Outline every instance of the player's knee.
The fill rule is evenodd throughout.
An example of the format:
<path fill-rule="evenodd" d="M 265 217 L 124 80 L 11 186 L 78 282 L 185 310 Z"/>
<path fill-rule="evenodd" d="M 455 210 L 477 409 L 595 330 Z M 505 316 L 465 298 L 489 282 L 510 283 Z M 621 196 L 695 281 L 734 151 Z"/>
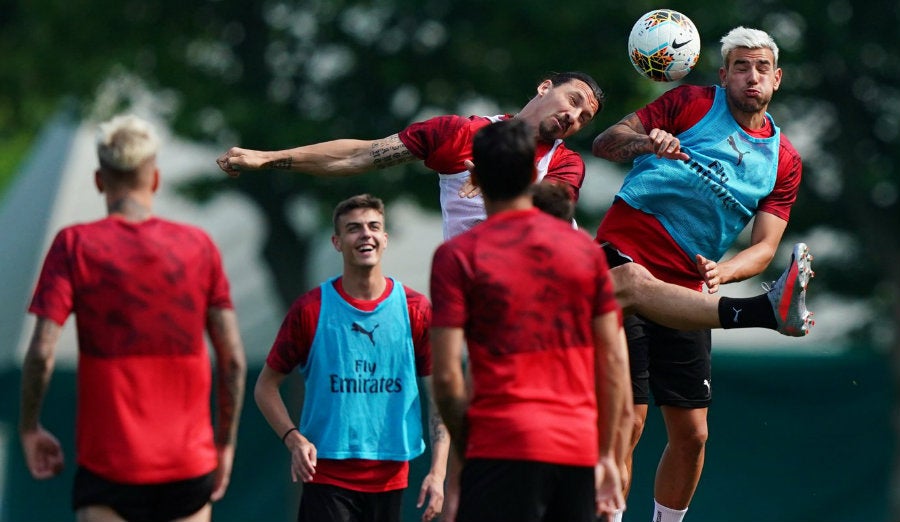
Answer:
<path fill-rule="evenodd" d="M 650 295 L 653 284 L 656 280 L 645 267 L 636 263 L 625 263 L 625 264 L 612 268 L 610 272 L 615 290 L 617 300 L 626 315 L 634 313 L 636 308 L 643 296 Z"/>
<path fill-rule="evenodd" d="M 689 454 L 700 454 L 703 450 L 708 439 L 708 427 L 704 424 L 694 426 L 690 429 L 680 431 L 671 438 L 670 444 L 679 448 L 683 452 Z"/>

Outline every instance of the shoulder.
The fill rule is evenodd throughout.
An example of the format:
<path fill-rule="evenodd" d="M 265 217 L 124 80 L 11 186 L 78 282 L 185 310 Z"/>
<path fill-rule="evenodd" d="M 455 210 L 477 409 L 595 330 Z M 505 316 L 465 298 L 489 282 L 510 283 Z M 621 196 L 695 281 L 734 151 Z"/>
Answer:
<path fill-rule="evenodd" d="M 421 314 L 425 314 L 430 313 L 431 307 L 431 303 L 427 296 L 422 293 L 415 290 L 404 285 L 404 287 L 408 310 L 415 311 Z"/>
<path fill-rule="evenodd" d="M 780 132 L 780 154 L 792 159 L 800 160 L 800 155 L 799 153 L 784 132 Z"/>
<path fill-rule="evenodd" d="M 467 117 L 456 115 L 440 115 L 410 124 L 400 135 L 428 131 L 439 133 L 447 133 L 471 127 L 482 123 L 486 124 L 490 122 L 487 118 L 476 116 L 471 116 Z"/>
<path fill-rule="evenodd" d="M 409 303 L 428 303 L 429 301 L 427 296 L 420 292 L 405 285 L 403 285 L 403 290 L 404 288 L 406 298 Z"/>
<path fill-rule="evenodd" d="M 321 286 L 317 286 L 296 298 L 290 307 L 289 314 L 294 315 L 298 315 L 312 311 L 318 312 L 321 306 L 322 298 Z"/>

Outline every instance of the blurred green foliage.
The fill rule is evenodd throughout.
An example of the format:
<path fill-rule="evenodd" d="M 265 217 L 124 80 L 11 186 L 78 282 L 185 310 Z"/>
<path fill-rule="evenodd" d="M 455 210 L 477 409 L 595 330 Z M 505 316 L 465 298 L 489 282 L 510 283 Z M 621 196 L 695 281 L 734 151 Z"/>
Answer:
<path fill-rule="evenodd" d="M 0 90 L 0 184 L 11 175 L 27 144 L 65 96 L 75 96 L 84 117 L 105 117 L 154 92 L 156 110 L 179 134 L 226 149 L 233 145 L 272 150 L 343 137 L 371 139 L 391 135 L 413 121 L 440 113 L 514 112 L 532 96 L 539 78 L 552 71 L 583 70 L 595 76 L 608 94 L 607 105 L 589 129 L 569 140 L 572 147 L 588 154 L 593 135 L 670 87 L 642 79 L 631 68 L 625 53 L 628 32 L 639 15 L 660 6 L 645 0 L 612 5 L 591 0 L 571 0 L 560 6 L 537 1 L 331 0 L 243 2 L 234 0 L 82 1 L 35 0 L 27 2 L 0 0 Z M 780 44 L 784 81 L 770 109 L 779 124 L 804 155 L 804 182 L 787 237 L 840 245 L 817 258 L 816 290 L 869 301 L 874 307 L 873 321 L 861 321 L 854 335 L 859 342 L 884 346 L 896 343 L 900 291 L 898 135 L 900 131 L 900 53 L 895 52 L 900 6 L 885 0 L 863 3 L 846 0 L 780 2 L 683 0 L 675 7 L 693 19 L 704 40 L 700 63 L 686 80 L 695 83 L 718 83 L 718 38 L 737 24 L 769 30 Z M 264 254 L 275 274 L 285 303 L 311 285 L 302 269 L 310 252 L 309 236 L 291 226 L 287 209 L 298 200 L 325 220 L 334 202 L 354 192 L 373 191 L 387 200 L 408 197 L 433 210 L 437 207 L 436 186 L 423 166 L 416 164 L 339 180 L 300 175 L 255 175 L 229 180 L 210 165 L 207 178 L 183 189 L 204 198 L 222 189 L 241 191 L 255 201 L 265 214 L 270 230 Z M 580 222 L 595 224 L 605 209 L 579 205 Z"/>

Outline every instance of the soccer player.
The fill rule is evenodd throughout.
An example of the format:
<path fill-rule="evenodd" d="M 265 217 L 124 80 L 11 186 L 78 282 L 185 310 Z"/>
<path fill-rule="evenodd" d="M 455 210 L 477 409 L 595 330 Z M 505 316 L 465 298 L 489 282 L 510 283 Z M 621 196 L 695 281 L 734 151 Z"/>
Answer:
<path fill-rule="evenodd" d="M 603 253 L 584 232 L 533 207 L 529 187 L 535 178 L 531 132 L 522 121 L 508 120 L 482 128 L 473 139 L 474 181 L 482 189 L 488 217 L 485 222 L 441 245 L 434 254 L 431 277 L 433 305 L 434 395 L 459 456 L 464 459 L 457 517 L 458 522 L 506 520 L 593 521 L 596 514 L 623 507 L 620 472 L 625 452 L 615 452 L 622 425 L 630 427 L 627 358 L 620 310 L 616 302 Z M 463 342 L 468 345 L 471 392 L 466 385 L 462 366 Z"/>
<path fill-rule="evenodd" d="M 368 195 L 358 195 L 339 203 L 334 211 L 332 245 L 343 256 L 343 273 L 298 298 L 289 310 L 256 383 L 255 399 L 262 413 L 291 454 L 291 479 L 304 482 L 298 521 L 400 522 L 403 492 L 408 483 L 409 461 L 424 452 L 418 379 L 430 390 L 431 354 L 429 331 L 432 307 L 425 296 L 382 274 L 381 260 L 388 243 L 382 200 Z M 422 519 L 428 521 L 441 513 L 450 440 L 436 409 L 430 406 L 431 469 L 423 481 L 418 498 L 419 508 L 428 500 Z M 305 382 L 304 400 L 299 426 L 292 420 L 278 389 L 282 382 L 297 367 Z"/>
<path fill-rule="evenodd" d="M 233 177 L 246 170 L 270 169 L 291 171 L 323 176 L 348 176 L 420 160 L 438 174 L 444 238 L 448 239 L 484 220 L 486 214 L 479 190 L 470 183 L 468 170 L 472 163 L 472 138 L 479 129 L 493 122 L 512 118 L 526 123 L 535 142 L 536 180 L 565 186 L 573 203 L 577 203 L 585 173 L 583 160 L 578 153 L 567 148 L 562 140 L 583 129 L 603 107 L 604 95 L 594 79 L 580 72 L 552 74 L 538 84 L 535 94 L 517 114 L 486 117 L 440 116 L 412 124 L 398 133 L 376 140 L 341 139 L 276 151 L 263 151 L 232 147 L 217 159 L 218 167 Z M 611 270 L 618 298 L 625 312 L 639 311 L 668 326 L 677 328 L 770 327 L 786 335 L 806 335 L 810 322 L 805 306 L 805 283 L 794 292 L 784 284 L 778 284 L 765 300 L 758 300 L 756 304 L 788 302 L 791 308 L 785 319 L 770 325 L 774 310 L 768 317 L 744 316 L 749 320 L 738 324 L 729 319 L 733 314 L 730 306 L 719 308 L 719 299 L 706 299 L 652 280 L 652 276 L 637 266 Z M 795 271 L 789 266 L 785 273 Z"/>
<path fill-rule="evenodd" d="M 470 183 L 466 162 L 471 160 L 472 138 L 479 129 L 493 122 L 513 118 L 526 123 L 535 145 L 535 161 L 537 165 L 537 180 L 555 181 L 566 185 L 572 197 L 576 202 L 585 176 L 584 162 L 579 154 L 567 148 L 563 140 L 585 127 L 602 108 L 604 95 L 594 79 L 582 72 L 568 72 L 550 75 L 538 84 L 535 94 L 516 115 L 504 114 L 489 117 L 445 115 L 415 123 L 395 134 L 376 140 L 342 139 L 277 151 L 261 151 L 232 147 L 217 159 L 219 167 L 233 177 L 245 170 L 268 169 L 287 170 L 322 176 L 347 176 L 419 160 L 438 174 L 444 239 L 460 234 L 485 218 L 483 200 Z"/>
<path fill-rule="evenodd" d="M 126 520 L 202 522 L 211 520 L 211 502 L 223 498 L 230 480 L 247 366 L 227 281 L 216 246 L 201 229 L 155 217 L 151 211 L 160 176 L 156 161 L 158 138 L 150 124 L 128 114 L 101 124 L 96 145 L 100 164 L 95 174 L 96 187 L 105 195 L 108 217 L 98 221 L 66 227 L 58 233 L 45 259 L 29 311 L 38 317 L 23 366 L 19 433 L 28 468 L 34 478 L 45 479 L 58 475 L 64 464 L 60 442 L 39 423 L 42 404 L 52 374 L 55 350 L 62 326 L 71 312 L 75 314 L 78 337 L 76 444 L 77 469 L 72 495 L 76 519 L 87 522 Z M 216 358 L 216 426 L 211 421 L 212 368 L 203 332 L 208 332 Z"/>
<path fill-rule="evenodd" d="M 704 283 L 712 294 L 720 285 L 756 276 L 771 262 L 786 228 L 801 178 L 801 158 L 766 110 L 782 79 L 776 43 L 763 31 L 738 27 L 721 39 L 720 86 L 678 86 L 599 134 L 593 144 L 594 155 L 613 161 L 635 161 L 595 237 L 606 249 L 610 266 L 642 267 L 653 277 L 699 293 Z M 707 413 L 711 398 L 711 352 L 709 328 L 717 324 L 698 324 L 695 330 L 684 331 L 687 325 L 670 324 L 647 313 L 626 318 L 634 396 L 636 404 L 634 444 L 638 443 L 647 415 L 650 391 L 661 409 L 669 438 L 656 473 L 654 522 L 681 522 L 701 476 L 707 432 Z M 724 297 L 718 302 L 720 326 L 728 327 L 762 326 L 795 336 L 806 334 L 812 321 L 804 305 L 806 283 L 811 275 L 809 250 L 802 243 L 795 245 L 792 261 L 773 291 L 750 299 L 736 300 Z M 727 260 L 719 261 L 752 218 L 750 245 Z M 697 307 L 677 311 L 682 316 L 700 311 Z M 663 294 L 654 294 L 652 301 L 666 298 Z"/>

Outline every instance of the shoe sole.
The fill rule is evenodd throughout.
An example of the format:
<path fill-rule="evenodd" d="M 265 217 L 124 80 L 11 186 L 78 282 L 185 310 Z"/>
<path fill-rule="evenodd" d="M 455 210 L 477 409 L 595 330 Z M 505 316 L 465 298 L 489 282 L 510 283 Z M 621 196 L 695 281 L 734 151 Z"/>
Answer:
<path fill-rule="evenodd" d="M 799 316 L 803 323 L 798 330 L 792 327 L 786 327 L 784 333 L 788 335 L 805 336 L 814 323 L 812 319 L 813 313 L 805 309 L 805 293 L 810 278 L 814 277 L 814 273 L 811 268 L 812 257 L 809 253 L 809 247 L 804 243 L 798 243 L 794 248 L 790 270 L 781 299 L 779 303 L 778 312 L 782 322 L 786 322 L 789 314 L 796 285 L 799 284 L 801 296 L 799 297 L 803 311 Z"/>

